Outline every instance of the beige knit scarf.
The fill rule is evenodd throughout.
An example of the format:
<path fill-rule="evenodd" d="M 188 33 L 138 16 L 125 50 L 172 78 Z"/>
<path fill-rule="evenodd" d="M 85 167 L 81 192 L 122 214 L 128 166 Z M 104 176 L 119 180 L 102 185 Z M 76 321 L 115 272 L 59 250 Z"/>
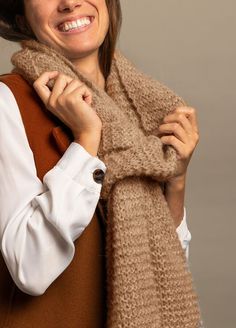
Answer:
<path fill-rule="evenodd" d="M 98 154 L 99 158 L 105 162 L 107 169 L 101 193 L 101 197 L 107 201 L 107 226 L 106 241 L 108 310 L 107 319 L 107 328 L 199 328 L 201 324 L 199 306 L 190 271 L 182 248 L 175 229 L 174 222 L 161 188 L 161 183 L 174 175 L 177 167 L 177 158 L 176 151 L 170 146 L 164 146 L 157 134 L 157 129 L 163 117 L 180 105 L 184 104 L 183 100 L 166 87 L 140 71 L 118 49 L 112 63 L 111 72 L 106 81 L 106 92 L 98 87 L 76 70 L 72 63 L 56 51 L 33 40 L 22 43 L 23 49 L 13 55 L 12 61 L 18 72 L 31 83 L 46 71 L 57 70 L 74 78 L 78 78 L 85 83 L 93 92 L 93 106 L 103 123 L 102 137 Z"/>

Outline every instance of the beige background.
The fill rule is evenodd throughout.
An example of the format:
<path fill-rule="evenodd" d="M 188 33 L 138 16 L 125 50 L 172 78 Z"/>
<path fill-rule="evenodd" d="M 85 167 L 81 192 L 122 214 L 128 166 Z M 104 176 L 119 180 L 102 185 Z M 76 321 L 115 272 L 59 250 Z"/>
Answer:
<path fill-rule="evenodd" d="M 160 1 L 152 0 L 141 1 L 137 0 L 122 0 L 124 22 L 119 45 L 123 52 L 135 62 L 138 67 L 169 86 L 182 96 L 189 104 L 197 109 L 200 132 L 200 142 L 194 154 L 189 168 L 186 198 L 186 205 L 189 225 L 192 236 L 190 251 L 190 264 L 199 295 L 206 328 L 236 328 L 236 293 L 235 232 L 236 228 L 235 217 L 236 206 L 235 179 L 234 169 L 236 156 L 235 141 L 235 134 L 236 106 L 235 102 L 236 70 L 236 44 L 235 40 L 236 22 L 235 14 L 236 10 L 236 0 L 217 1 L 213 0 L 164 0 Z M 17 47 L 13 44 L 0 40 L 1 51 L 0 72 L 8 72 L 10 68 L 9 56 Z"/>

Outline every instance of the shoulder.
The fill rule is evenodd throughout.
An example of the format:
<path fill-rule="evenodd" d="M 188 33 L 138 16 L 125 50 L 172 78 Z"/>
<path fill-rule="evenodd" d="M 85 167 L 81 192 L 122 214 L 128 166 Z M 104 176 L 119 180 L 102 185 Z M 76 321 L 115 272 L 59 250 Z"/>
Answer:
<path fill-rule="evenodd" d="M 38 96 L 32 85 L 27 82 L 21 75 L 13 72 L 13 73 L 6 74 L 0 75 L 0 87 L 1 107 L 1 111 L 3 110 L 3 106 L 5 103 L 5 107 L 8 111 L 10 107 L 14 107 L 21 111 L 25 112 L 30 112 L 26 109 L 33 107 L 42 106 L 42 105 Z"/>
<path fill-rule="evenodd" d="M 11 104 L 14 102 L 21 102 L 22 98 L 26 98 L 26 96 L 32 94 L 33 88 L 20 74 L 14 73 L 7 73 L 9 74 L 4 74 L 0 75 L 0 95 L 2 102 L 7 102 L 7 103 L 11 102 Z"/>
<path fill-rule="evenodd" d="M 4 74 L 0 75 L 0 82 L 4 83 L 6 85 L 14 92 L 14 90 L 16 91 L 20 91 L 23 89 L 30 89 L 33 87 L 29 85 L 29 84 L 20 74 L 16 73 L 13 72 L 13 73 Z"/>
<path fill-rule="evenodd" d="M 8 78 L 7 75 L 0 75 L 0 102 L 1 112 L 6 106 L 7 105 L 11 104 L 15 102 L 15 98 L 12 91 L 7 82 Z"/>
<path fill-rule="evenodd" d="M 23 76 L 15 72 L 10 72 L 12 73 L 1 74 L 0 77 L 0 81 L 3 82 L 8 82 L 6 83 L 12 82 L 16 82 L 20 83 L 19 82 L 28 84 L 26 80 L 23 77 Z"/>
<path fill-rule="evenodd" d="M 15 97 L 14 94 L 9 86 L 2 80 L 0 75 L 0 115 L 2 123 L 2 125 L 4 120 L 5 124 L 7 122 L 9 123 L 14 121 L 15 123 L 14 124 L 20 119 L 20 115 L 18 105 Z"/>

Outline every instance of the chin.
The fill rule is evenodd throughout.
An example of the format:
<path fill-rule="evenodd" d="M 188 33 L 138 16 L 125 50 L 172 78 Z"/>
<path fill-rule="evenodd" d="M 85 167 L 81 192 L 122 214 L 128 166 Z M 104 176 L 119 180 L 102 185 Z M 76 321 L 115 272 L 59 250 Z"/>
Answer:
<path fill-rule="evenodd" d="M 83 44 L 78 45 L 78 44 L 75 45 L 73 41 L 73 44 L 68 43 L 64 45 L 61 49 L 65 55 L 67 57 L 72 59 L 81 58 L 85 56 L 90 55 L 93 53 L 98 53 L 99 48 L 101 43 L 103 42 L 88 42 Z"/>
<path fill-rule="evenodd" d="M 94 53 L 95 54 L 97 54 L 99 49 L 100 48 L 86 48 L 68 49 L 67 47 L 67 49 L 63 51 L 64 55 L 69 59 L 73 59 L 74 60 L 88 56 Z"/>

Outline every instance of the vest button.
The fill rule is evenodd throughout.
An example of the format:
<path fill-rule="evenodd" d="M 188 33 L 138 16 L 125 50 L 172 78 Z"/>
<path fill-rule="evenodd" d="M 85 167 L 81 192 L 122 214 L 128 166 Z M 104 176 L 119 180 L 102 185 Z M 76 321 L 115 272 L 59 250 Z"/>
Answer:
<path fill-rule="evenodd" d="M 104 179 L 104 171 L 101 169 L 96 169 L 93 173 L 93 178 L 96 183 L 102 183 Z"/>

